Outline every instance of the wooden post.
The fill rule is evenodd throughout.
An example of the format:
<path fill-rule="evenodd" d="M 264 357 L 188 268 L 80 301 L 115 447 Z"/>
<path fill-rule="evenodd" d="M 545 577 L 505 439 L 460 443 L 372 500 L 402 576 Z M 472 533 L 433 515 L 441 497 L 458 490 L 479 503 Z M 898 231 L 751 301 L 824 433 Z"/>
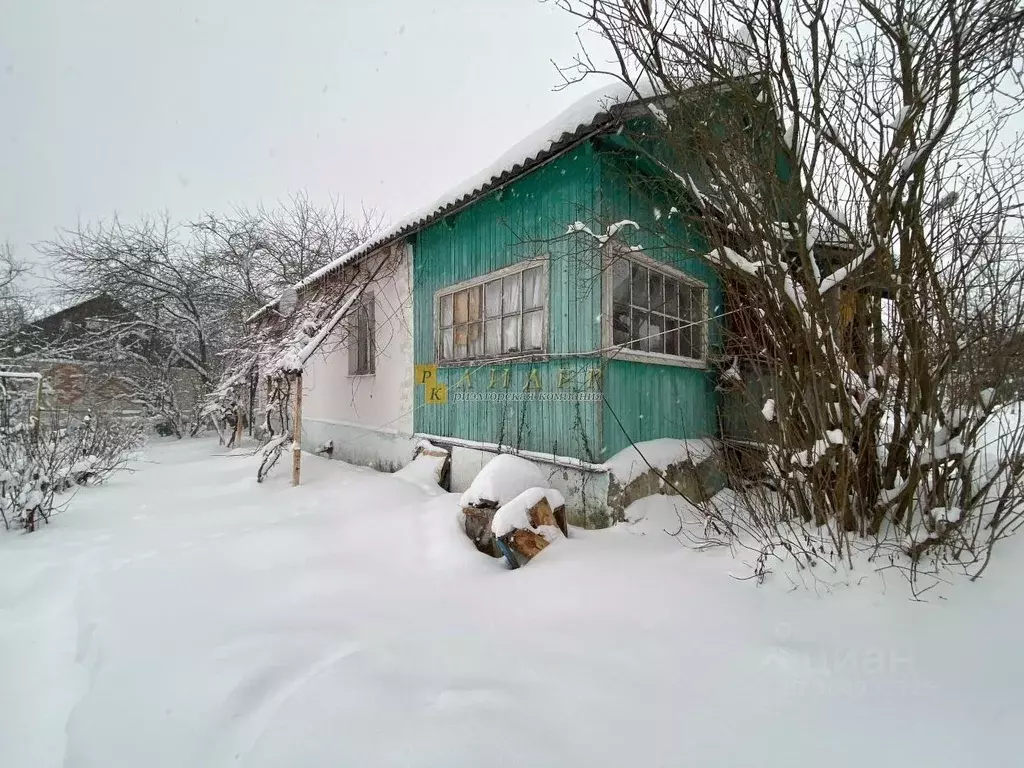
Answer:
<path fill-rule="evenodd" d="M 292 485 L 296 486 L 300 484 L 301 452 L 300 446 L 301 440 L 302 396 L 303 385 L 301 372 L 295 376 L 295 394 L 292 433 Z"/>
<path fill-rule="evenodd" d="M 243 411 L 240 403 L 235 405 L 235 417 L 236 421 L 234 431 L 233 445 L 237 448 L 240 444 L 243 436 Z"/>

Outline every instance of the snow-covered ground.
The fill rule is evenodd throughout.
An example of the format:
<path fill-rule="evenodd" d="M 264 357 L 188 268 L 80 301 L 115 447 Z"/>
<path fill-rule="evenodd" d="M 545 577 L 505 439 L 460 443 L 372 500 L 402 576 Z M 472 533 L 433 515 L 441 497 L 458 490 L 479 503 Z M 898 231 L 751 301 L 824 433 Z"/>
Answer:
<path fill-rule="evenodd" d="M 657 518 L 556 542 L 526 568 L 512 572 L 475 551 L 456 526 L 457 496 L 337 462 L 304 457 L 304 485 L 290 489 L 284 469 L 258 487 L 252 458 L 219 456 L 214 442 L 156 442 L 134 472 L 78 494 L 68 511 L 35 535 L 0 534 L 0 763 L 4 768 L 210 766 L 900 766 L 1022 765 L 1017 730 L 1024 721 L 1020 558 L 997 561 L 980 584 L 946 586 L 913 603 L 894 574 L 883 594 L 876 582 L 814 593 L 777 578 L 760 588 L 730 576 L 749 572 L 723 552 L 695 553 L 665 535 Z M 656 500 L 642 502 L 633 512 L 664 510 Z"/>

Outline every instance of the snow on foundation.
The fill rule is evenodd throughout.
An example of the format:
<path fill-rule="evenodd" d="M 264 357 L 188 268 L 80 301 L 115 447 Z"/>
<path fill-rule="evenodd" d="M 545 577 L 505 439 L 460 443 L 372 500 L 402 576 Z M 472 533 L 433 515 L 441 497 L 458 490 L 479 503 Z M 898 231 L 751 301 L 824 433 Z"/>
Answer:
<path fill-rule="evenodd" d="M 460 503 L 463 507 L 496 505 L 500 507 L 509 502 L 520 494 L 532 488 L 547 486 L 546 480 L 540 469 L 530 461 L 511 454 L 499 454 L 489 461 L 480 471 L 470 486 L 461 496 Z"/>
<path fill-rule="evenodd" d="M 617 453 L 606 462 L 605 466 L 619 484 L 624 486 L 651 470 L 651 466 L 660 471 L 665 471 L 669 466 L 688 460 L 695 464 L 705 461 L 713 455 L 715 448 L 713 441 L 705 439 L 694 439 L 684 440 L 669 438 L 661 438 L 638 443 Z"/>
<path fill-rule="evenodd" d="M 396 472 L 394 476 L 422 487 L 429 488 L 437 487 L 441 480 L 445 463 L 448 457 L 447 451 L 434 445 L 428 441 L 422 440 L 417 445 L 417 452 L 412 462 Z"/>
<path fill-rule="evenodd" d="M 493 534 L 498 537 L 504 536 L 514 530 L 520 529 L 539 530 L 532 527 L 529 517 L 529 511 L 545 497 L 552 510 L 565 505 L 564 497 L 556 490 L 539 487 L 535 487 L 526 490 L 502 506 L 495 514 L 491 523 L 491 529 Z"/>

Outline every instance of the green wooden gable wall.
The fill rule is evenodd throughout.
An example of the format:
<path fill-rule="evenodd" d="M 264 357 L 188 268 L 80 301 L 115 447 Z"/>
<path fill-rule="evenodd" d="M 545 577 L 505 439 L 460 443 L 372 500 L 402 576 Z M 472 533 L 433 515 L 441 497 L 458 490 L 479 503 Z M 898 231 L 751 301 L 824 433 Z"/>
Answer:
<path fill-rule="evenodd" d="M 428 405 L 424 386 L 416 386 L 414 426 L 418 433 L 506 445 L 521 449 L 600 462 L 633 442 L 662 437 L 694 438 L 718 434 L 717 399 L 708 370 L 619 360 L 602 352 L 602 255 L 596 240 L 583 233 L 565 234 L 569 224 L 579 220 L 598 233 L 611 221 L 635 219 L 644 231 L 628 235 L 630 244 L 643 245 L 646 254 L 708 284 L 710 314 L 722 304 L 721 292 L 712 270 L 700 257 L 707 247 L 694 228 L 680 222 L 668 248 L 655 233 L 666 222 L 655 221 L 651 191 L 636 186 L 630 156 L 587 141 L 455 214 L 420 231 L 413 244 L 414 292 L 414 360 L 417 365 L 434 364 L 435 358 L 435 297 L 438 291 L 529 259 L 547 259 L 547 354 L 543 359 L 438 367 L 438 381 L 448 386 L 448 402 Z M 714 347 L 719 336 L 713 328 L 710 339 Z M 672 204 L 662 203 L 663 215 Z"/>

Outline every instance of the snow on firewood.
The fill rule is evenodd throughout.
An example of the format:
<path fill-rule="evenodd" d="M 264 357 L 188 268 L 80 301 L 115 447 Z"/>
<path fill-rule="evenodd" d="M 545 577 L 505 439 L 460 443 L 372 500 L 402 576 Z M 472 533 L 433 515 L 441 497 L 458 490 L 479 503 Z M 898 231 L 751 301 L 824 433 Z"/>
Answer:
<path fill-rule="evenodd" d="M 526 459 L 510 454 L 498 454 L 482 468 L 466 491 L 461 495 L 460 502 L 461 507 L 495 505 L 500 507 L 528 489 L 547 485 L 544 475 L 536 465 Z"/>
<path fill-rule="evenodd" d="M 564 499 L 558 490 L 540 487 L 535 487 L 527 489 L 500 507 L 492 519 L 491 526 L 492 533 L 498 538 L 518 529 L 534 530 L 548 539 L 541 528 L 534 528 L 530 520 L 530 512 L 542 499 L 546 499 L 552 510 L 565 505 Z M 560 533 L 556 527 L 555 532 Z"/>

